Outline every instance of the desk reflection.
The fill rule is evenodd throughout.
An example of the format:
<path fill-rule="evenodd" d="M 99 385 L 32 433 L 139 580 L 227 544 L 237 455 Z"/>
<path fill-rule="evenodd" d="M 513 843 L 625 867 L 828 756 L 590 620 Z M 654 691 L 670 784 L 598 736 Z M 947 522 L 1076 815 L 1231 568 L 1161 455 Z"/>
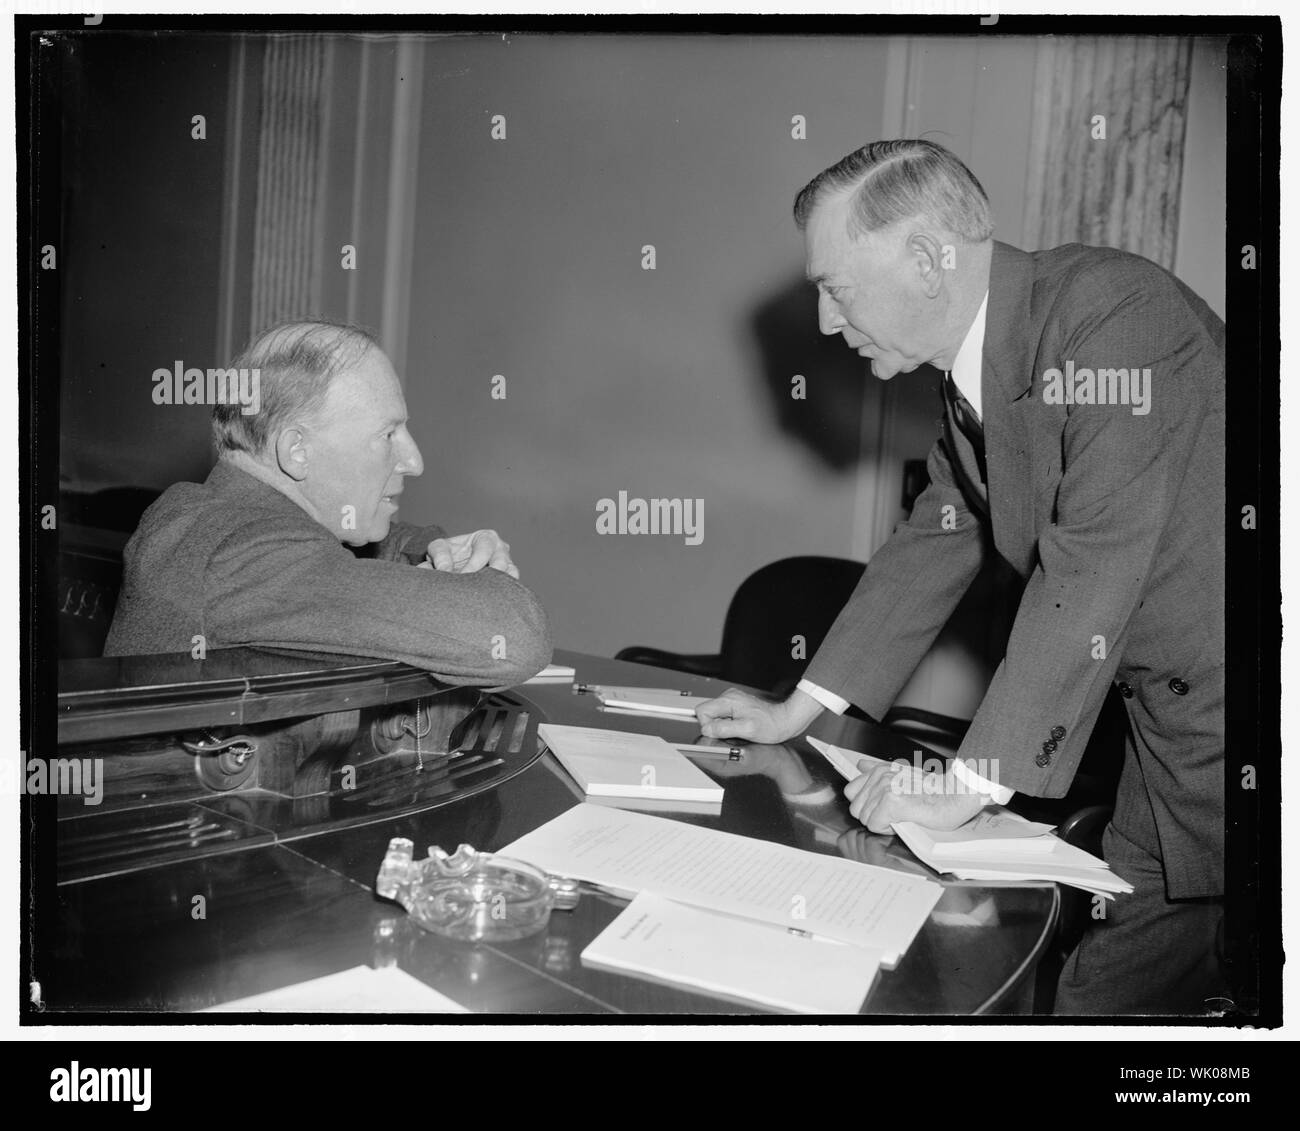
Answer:
<path fill-rule="evenodd" d="M 452 850 L 462 843 L 494 852 L 584 800 L 581 791 L 551 755 L 522 752 L 514 774 L 490 787 L 360 824 L 303 821 L 292 809 L 305 800 L 247 788 L 171 802 L 240 831 L 229 847 L 110 875 L 75 874 L 42 891 L 37 949 L 46 977 L 44 1009 L 54 1012 L 191 1012 L 355 967 L 395 965 L 472 1011 L 533 1016 L 546 1014 L 719 1015 L 758 1012 L 697 993 L 583 967 L 580 954 L 627 903 L 587 889 L 575 911 L 553 914 L 544 934 L 502 944 L 461 944 L 426 932 L 373 892 L 377 871 L 393 836 Z M 1035 965 L 1054 931 L 1059 897 L 1054 885 L 953 882 L 933 875 L 893 836 L 871 834 L 850 815 L 841 778 L 802 738 L 782 745 L 746 745 L 738 762 L 699 755 L 694 763 L 725 787 L 723 803 L 703 810 L 669 803 L 662 816 L 928 877 L 943 885 L 944 894 L 895 970 L 883 971 L 860 1011 L 871 1016 L 946 1016 L 1027 1010 Z M 704 743 L 693 720 L 608 713 L 589 695 L 574 694 L 568 684 L 522 687 L 511 693 L 539 720 L 656 734 L 678 744 Z M 555 660 L 577 667 L 579 682 L 666 687 L 711 697 L 725 688 L 716 682 L 580 654 L 559 652 Z M 916 743 L 868 723 L 826 717 L 814 729 L 820 739 L 887 757 L 911 755 Z M 134 810 L 120 810 L 113 821 L 130 823 Z M 202 897 L 205 915 L 194 917 L 195 897 Z"/>

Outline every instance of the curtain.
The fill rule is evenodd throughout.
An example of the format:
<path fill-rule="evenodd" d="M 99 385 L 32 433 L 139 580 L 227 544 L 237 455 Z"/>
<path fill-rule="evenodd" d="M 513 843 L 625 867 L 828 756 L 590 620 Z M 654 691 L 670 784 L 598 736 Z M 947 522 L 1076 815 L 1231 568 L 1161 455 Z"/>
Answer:
<path fill-rule="evenodd" d="M 315 313 L 320 301 L 319 227 L 321 202 L 324 102 L 325 36 L 278 37 L 270 39 L 263 64 L 251 299 L 251 326 L 254 333 L 283 318 L 308 316 Z"/>
<path fill-rule="evenodd" d="M 1026 207 L 1025 245 L 1033 250 L 1074 242 L 1108 246 L 1140 254 L 1172 270 L 1176 243 L 1192 39 L 1173 37 L 1045 37 L 1037 48 Z M 1094 136 L 1101 127 L 1095 116 L 1104 118 L 1104 139 Z"/>

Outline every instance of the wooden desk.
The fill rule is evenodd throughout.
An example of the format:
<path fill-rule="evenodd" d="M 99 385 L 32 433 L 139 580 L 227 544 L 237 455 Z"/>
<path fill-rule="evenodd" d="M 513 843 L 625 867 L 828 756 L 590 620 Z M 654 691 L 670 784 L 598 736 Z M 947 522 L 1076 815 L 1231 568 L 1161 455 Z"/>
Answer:
<path fill-rule="evenodd" d="M 256 794 L 228 793 L 202 807 L 244 827 L 246 835 L 216 854 L 55 887 L 46 877 L 37 882 L 36 961 L 46 1014 L 82 1020 L 87 1012 L 191 1011 L 353 967 L 393 963 L 473 1011 L 518 1014 L 737 1014 L 749 1011 L 708 997 L 581 967 L 580 952 L 621 910 L 622 901 L 587 891 L 575 912 L 553 914 L 546 934 L 508 944 L 474 945 L 446 941 L 415 926 L 400 908 L 373 895 L 375 876 L 390 837 L 406 836 L 418 846 L 500 848 L 575 804 L 581 796 L 549 754 L 496 788 L 438 808 L 333 831 L 296 831 L 270 817 L 279 801 Z M 944 896 L 896 970 L 883 972 L 861 1012 L 881 1016 L 1028 1012 L 1035 966 L 1054 931 L 1060 898 L 1054 885 L 999 886 L 946 881 Z M 801 741 L 777 747 L 751 747 L 740 764 L 700 763 L 727 786 L 721 815 L 682 817 L 698 824 L 890 867 L 927 872 L 893 837 L 871 835 L 851 817 L 835 772 Z M 652 732 L 683 743 L 696 739 L 694 724 L 604 712 L 590 695 L 574 695 L 567 684 L 519 688 L 553 722 Z M 720 692 L 720 683 L 562 651 L 555 661 L 576 666 L 581 682 L 675 687 L 701 695 Z M 827 716 L 815 730 L 829 740 L 883 756 L 909 754 L 916 744 L 869 725 Z M 195 896 L 203 896 L 204 918 L 194 918 Z"/>

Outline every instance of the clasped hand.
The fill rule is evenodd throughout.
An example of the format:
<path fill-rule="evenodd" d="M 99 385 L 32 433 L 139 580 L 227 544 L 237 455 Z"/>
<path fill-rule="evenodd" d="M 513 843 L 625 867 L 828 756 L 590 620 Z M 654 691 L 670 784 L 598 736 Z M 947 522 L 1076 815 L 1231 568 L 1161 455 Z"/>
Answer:
<path fill-rule="evenodd" d="M 433 540 L 427 545 L 426 560 L 418 564 L 423 568 L 455 573 L 474 573 L 486 568 L 496 569 L 518 580 L 519 572 L 510 558 L 510 546 L 493 530 L 485 529 L 471 533 Z"/>

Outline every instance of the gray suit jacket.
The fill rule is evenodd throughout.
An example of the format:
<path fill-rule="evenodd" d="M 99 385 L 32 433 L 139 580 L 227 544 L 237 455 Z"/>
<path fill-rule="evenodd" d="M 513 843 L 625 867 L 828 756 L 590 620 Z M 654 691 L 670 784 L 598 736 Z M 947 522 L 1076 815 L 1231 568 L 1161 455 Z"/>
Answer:
<path fill-rule="evenodd" d="M 259 644 L 398 660 L 429 670 L 449 683 L 506 686 L 525 680 L 550 662 L 551 646 L 545 613 L 529 589 L 493 568 L 465 575 L 414 568 L 440 530 L 395 523 L 373 558 L 357 557 L 284 494 L 220 460 L 203 484 L 174 484 L 147 510 L 125 550 L 125 578 L 104 654 L 108 655 L 192 651 L 194 635 L 202 635 L 207 648 Z"/>
<path fill-rule="evenodd" d="M 1142 257 L 1077 244 L 1032 254 L 994 243 L 981 380 L 988 483 L 980 483 L 969 441 L 950 426 L 929 455 L 930 482 L 909 518 L 878 553 L 808 669 L 807 678 L 881 717 L 966 591 L 991 545 L 1027 580 L 1006 653 L 958 753 L 994 764 L 1000 783 L 1035 796 L 1056 797 L 1067 792 L 1110 683 L 1125 693 L 1131 733 L 1114 821 L 1127 836 L 1163 860 L 1170 898 L 1216 895 L 1222 891 L 1224 758 L 1224 327 L 1203 302 L 1172 275 Z M 1069 361 L 1077 368 L 1150 368 L 1150 412 L 1136 416 L 1127 404 L 1048 404 L 1043 373 Z"/>

